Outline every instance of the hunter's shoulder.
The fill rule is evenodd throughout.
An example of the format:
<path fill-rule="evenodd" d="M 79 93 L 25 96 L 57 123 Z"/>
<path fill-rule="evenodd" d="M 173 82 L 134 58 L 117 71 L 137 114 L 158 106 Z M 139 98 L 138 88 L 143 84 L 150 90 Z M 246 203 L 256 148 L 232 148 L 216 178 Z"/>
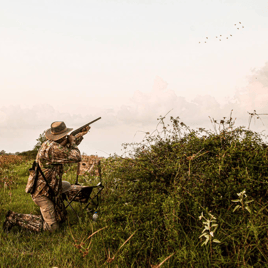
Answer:
<path fill-rule="evenodd" d="M 43 156 L 47 154 L 52 151 L 53 151 L 58 148 L 59 148 L 60 144 L 59 144 L 55 142 L 50 140 L 45 140 L 47 141 L 44 141 L 39 149 L 38 154 L 40 158 L 45 157 Z"/>
<path fill-rule="evenodd" d="M 53 141 L 49 140 L 47 140 L 43 142 L 39 150 L 40 151 L 45 151 L 51 148 L 52 147 L 57 147 L 57 143 Z"/>

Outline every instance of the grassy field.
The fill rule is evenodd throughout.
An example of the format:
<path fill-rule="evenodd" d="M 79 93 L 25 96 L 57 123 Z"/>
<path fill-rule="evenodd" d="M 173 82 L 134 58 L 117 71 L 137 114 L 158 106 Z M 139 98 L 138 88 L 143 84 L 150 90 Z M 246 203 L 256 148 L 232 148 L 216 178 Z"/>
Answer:
<path fill-rule="evenodd" d="M 177 118 L 171 118 L 170 123 L 165 125 L 164 118 L 160 118 L 160 128 L 153 134 L 147 133 L 143 141 L 137 144 L 125 144 L 125 157 L 115 155 L 102 160 L 102 175 L 104 187 L 101 204 L 98 210 L 99 219 L 94 223 L 91 213 L 81 212 L 80 204 L 76 202 L 75 207 L 81 216 L 78 221 L 72 210 L 68 208 L 69 219 L 58 232 L 52 234 L 45 232 L 39 234 L 23 231 L 15 226 L 8 235 L 0 229 L 0 267 L 148 267 L 152 268 L 165 267 L 268 267 L 268 182 L 267 147 L 259 134 L 240 128 L 234 128 L 230 121 L 222 120 L 213 133 L 204 129 L 192 130 Z M 8 209 L 23 213 L 39 214 L 39 208 L 31 201 L 31 196 L 24 191 L 31 162 L 22 158 L 13 159 L 14 155 L 2 159 L 0 173 L 0 220 L 2 224 Z M 76 176 L 76 165 L 69 165 L 63 179 L 74 183 Z M 86 174 L 78 180 L 85 185 L 95 185 L 99 178 Z"/>

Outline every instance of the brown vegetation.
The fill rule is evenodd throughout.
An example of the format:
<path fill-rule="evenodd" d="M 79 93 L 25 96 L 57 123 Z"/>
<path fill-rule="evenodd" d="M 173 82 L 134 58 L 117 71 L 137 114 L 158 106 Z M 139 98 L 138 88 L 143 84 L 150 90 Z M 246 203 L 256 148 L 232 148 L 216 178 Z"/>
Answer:
<path fill-rule="evenodd" d="M 7 168 L 11 165 L 16 164 L 20 164 L 25 160 L 23 156 L 13 155 L 1 155 L 0 158 L 0 168 L 5 169 L 3 168 Z"/>

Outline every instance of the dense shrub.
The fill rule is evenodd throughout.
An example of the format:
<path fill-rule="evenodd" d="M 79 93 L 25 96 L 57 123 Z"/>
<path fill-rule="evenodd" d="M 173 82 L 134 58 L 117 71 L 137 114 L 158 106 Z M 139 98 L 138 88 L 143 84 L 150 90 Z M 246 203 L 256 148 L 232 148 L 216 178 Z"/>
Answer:
<path fill-rule="evenodd" d="M 131 251 L 138 265 L 150 265 L 149 261 L 158 257 L 178 252 L 178 248 L 192 243 L 201 244 L 204 238 L 198 239 L 203 229 L 202 222 L 198 220 L 202 212 L 208 217 L 209 213 L 216 217 L 218 226 L 217 233 L 221 243 L 212 243 L 209 253 L 208 264 L 226 263 L 226 267 L 243 263 L 260 266 L 267 261 L 268 251 L 267 246 L 262 246 L 268 242 L 265 229 L 267 225 L 267 201 L 268 189 L 267 148 L 260 134 L 240 127 L 234 128 L 232 119 L 220 121 L 219 130 L 214 132 L 203 129 L 193 130 L 188 127 L 177 118 L 171 118 L 170 126 L 165 124 L 164 118 L 159 118 L 162 128 L 151 134 L 147 133 L 142 143 L 124 144 L 126 150 L 125 157 L 114 156 L 108 159 L 106 165 L 107 170 L 106 177 L 110 178 L 110 193 L 106 199 L 112 206 L 113 216 L 110 217 L 110 223 L 125 228 L 138 229 L 137 237 L 132 237 Z M 182 264 L 176 254 L 169 261 L 174 265 Z M 246 192 L 241 202 L 233 202 L 245 188 Z M 245 209 L 246 204 L 241 204 L 249 200 L 255 200 L 248 205 L 248 210 Z M 232 212 L 237 204 L 241 205 L 236 211 Z M 239 250 L 241 255 L 234 259 Z M 185 261 L 190 258 L 184 256 Z M 209 242 L 213 241 L 211 236 Z M 145 257 L 149 254 L 150 258 Z"/>

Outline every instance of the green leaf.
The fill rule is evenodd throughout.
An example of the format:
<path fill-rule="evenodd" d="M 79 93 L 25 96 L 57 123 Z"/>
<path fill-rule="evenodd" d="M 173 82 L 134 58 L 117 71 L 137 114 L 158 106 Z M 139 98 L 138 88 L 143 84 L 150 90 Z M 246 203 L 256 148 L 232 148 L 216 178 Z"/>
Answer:
<path fill-rule="evenodd" d="M 203 232 L 207 230 L 209 230 L 208 226 L 205 226 Z"/>
<path fill-rule="evenodd" d="M 245 208 L 250 214 L 251 212 L 251 211 L 249 207 L 247 206 Z"/>
<path fill-rule="evenodd" d="M 204 236 L 206 239 L 209 239 L 210 236 L 206 233 L 203 233 L 203 234 L 198 237 L 200 238 Z"/>
<path fill-rule="evenodd" d="M 222 243 L 217 239 L 213 239 L 212 243 L 213 242 L 218 243 Z"/>
<path fill-rule="evenodd" d="M 240 199 L 235 199 L 237 200 L 230 200 L 233 202 L 240 202 Z"/>
<path fill-rule="evenodd" d="M 240 207 L 242 206 L 238 205 L 234 208 L 233 212 L 239 208 L 242 208 Z"/>
<path fill-rule="evenodd" d="M 208 238 L 200 245 L 202 246 L 207 244 L 209 240 L 209 238 Z"/>

